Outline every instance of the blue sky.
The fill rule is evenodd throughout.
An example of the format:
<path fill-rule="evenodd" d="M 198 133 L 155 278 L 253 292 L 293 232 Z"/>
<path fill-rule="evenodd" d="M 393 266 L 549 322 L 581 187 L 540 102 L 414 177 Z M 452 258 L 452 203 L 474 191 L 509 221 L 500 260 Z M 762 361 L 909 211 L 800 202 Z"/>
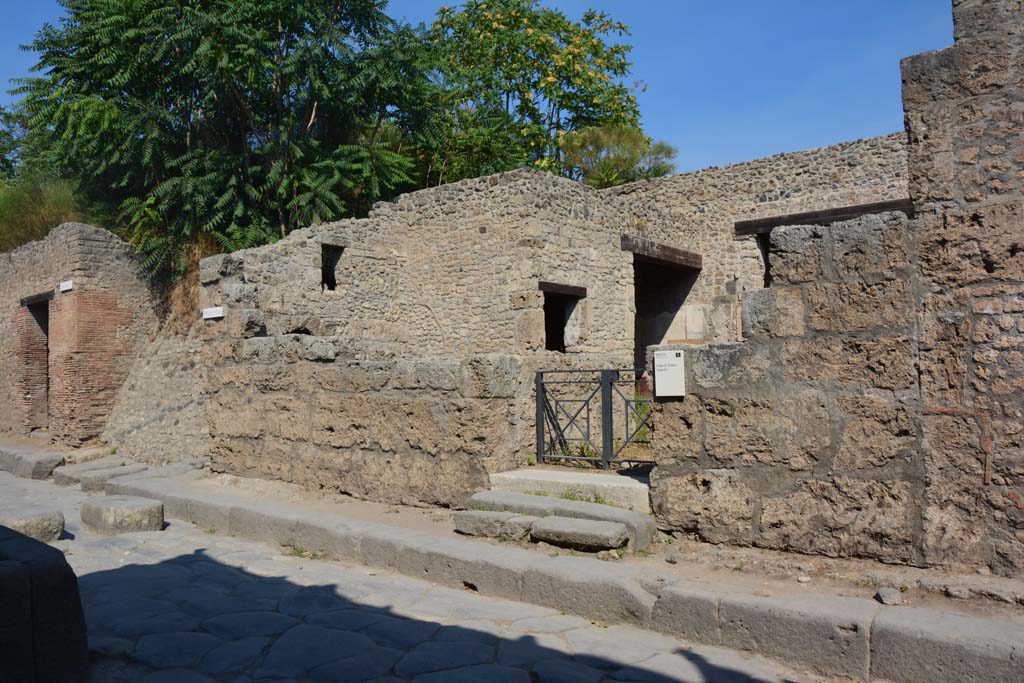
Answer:
<path fill-rule="evenodd" d="M 643 81 L 647 90 L 638 93 L 644 128 L 650 136 L 667 141 L 679 149 L 678 168 L 682 171 L 737 162 L 769 155 L 902 130 L 899 59 L 923 51 L 940 49 L 952 43 L 951 1 L 943 0 L 543 0 L 577 19 L 588 6 L 604 11 L 632 27 L 634 79 Z M 0 80 L 26 76 L 34 55 L 19 51 L 17 45 L 29 42 L 44 21 L 55 21 L 61 12 L 55 0 L 0 0 L 5 20 L 0 26 Z M 416 23 L 430 20 L 438 6 L 457 4 L 452 0 L 391 0 L 389 14 Z M 9 104 L 11 97 L 4 92 L 0 102 Z"/>

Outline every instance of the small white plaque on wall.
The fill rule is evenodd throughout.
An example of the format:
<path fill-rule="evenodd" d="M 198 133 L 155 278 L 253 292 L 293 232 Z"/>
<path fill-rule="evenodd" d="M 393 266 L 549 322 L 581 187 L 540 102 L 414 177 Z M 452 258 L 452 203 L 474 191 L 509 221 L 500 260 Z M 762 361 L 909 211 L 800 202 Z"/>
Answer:
<path fill-rule="evenodd" d="M 67 292 L 73 289 L 73 280 L 68 280 L 66 281 L 61 281 L 59 284 L 59 292 Z"/>
<path fill-rule="evenodd" d="M 224 310 L 222 306 L 215 307 L 209 307 L 203 309 L 203 319 L 218 319 L 224 317 Z"/>
<path fill-rule="evenodd" d="M 683 350 L 664 350 L 654 352 L 655 396 L 660 397 L 678 397 L 685 396 L 685 358 Z"/>

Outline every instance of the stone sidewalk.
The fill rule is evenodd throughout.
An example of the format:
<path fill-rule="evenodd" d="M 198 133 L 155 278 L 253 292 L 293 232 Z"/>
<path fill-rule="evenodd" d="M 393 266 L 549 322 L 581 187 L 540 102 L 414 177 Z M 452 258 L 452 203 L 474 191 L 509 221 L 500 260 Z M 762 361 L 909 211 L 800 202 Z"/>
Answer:
<path fill-rule="evenodd" d="M 67 520 L 68 539 L 57 542 L 78 574 L 94 658 L 90 683 L 159 683 L 289 681 L 396 681 L 436 682 L 627 681 L 707 683 L 815 683 L 823 678 L 791 672 L 762 658 L 717 647 L 697 646 L 638 628 L 597 623 L 549 609 L 436 586 L 415 579 L 316 558 L 300 548 L 283 549 L 234 538 L 172 520 L 166 530 L 101 538 L 82 529 L 78 513 L 86 494 L 42 482 L 19 480 L 0 472 L 0 499 L 45 500 L 59 505 Z"/>

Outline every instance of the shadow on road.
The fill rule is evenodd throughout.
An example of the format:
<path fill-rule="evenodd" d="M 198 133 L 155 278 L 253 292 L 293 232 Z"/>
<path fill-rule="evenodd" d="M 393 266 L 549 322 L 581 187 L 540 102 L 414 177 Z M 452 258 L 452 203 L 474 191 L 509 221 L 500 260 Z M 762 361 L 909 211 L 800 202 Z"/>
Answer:
<path fill-rule="evenodd" d="M 440 592 L 405 577 L 366 575 L 328 564 L 342 580 L 339 584 L 299 585 L 280 577 L 260 576 L 220 562 L 200 550 L 154 564 L 135 564 L 81 576 L 79 580 L 92 649 L 90 683 L 170 683 L 274 681 L 415 681 L 419 683 L 459 683 L 467 680 L 494 683 L 637 681 L 653 683 L 784 683 L 779 677 L 740 671 L 712 660 L 720 658 L 716 648 L 706 648 L 710 655 L 683 649 L 663 649 L 664 642 L 645 645 L 631 629 L 632 637 L 617 639 L 618 630 L 593 627 L 572 616 L 530 617 L 531 606 L 493 602 L 472 593 Z M 559 633 L 576 628 L 571 655 Z M 501 634 L 495 620 L 512 625 Z M 524 611 L 519 624 L 515 609 Z M 325 571 L 315 576 L 329 580 Z"/>

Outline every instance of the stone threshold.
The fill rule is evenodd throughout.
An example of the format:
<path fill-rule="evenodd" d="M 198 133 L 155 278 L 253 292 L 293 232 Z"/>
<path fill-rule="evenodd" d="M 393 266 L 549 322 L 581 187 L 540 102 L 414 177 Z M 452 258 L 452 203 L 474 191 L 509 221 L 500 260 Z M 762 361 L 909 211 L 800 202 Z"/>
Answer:
<path fill-rule="evenodd" d="M 107 493 L 142 496 L 163 501 L 167 516 L 253 540 L 316 550 L 338 559 L 376 567 L 444 585 L 561 610 L 599 622 L 635 625 L 696 642 L 749 651 L 823 675 L 858 680 L 893 680 L 909 683 L 1001 683 L 1016 679 L 1024 652 L 1024 624 L 917 607 L 887 607 L 870 600 L 821 594 L 775 597 L 697 582 L 659 572 L 584 557 L 548 556 L 537 552 L 357 520 L 338 513 L 312 512 L 298 504 L 212 491 L 197 485 L 204 473 L 184 463 L 109 480 Z"/>

